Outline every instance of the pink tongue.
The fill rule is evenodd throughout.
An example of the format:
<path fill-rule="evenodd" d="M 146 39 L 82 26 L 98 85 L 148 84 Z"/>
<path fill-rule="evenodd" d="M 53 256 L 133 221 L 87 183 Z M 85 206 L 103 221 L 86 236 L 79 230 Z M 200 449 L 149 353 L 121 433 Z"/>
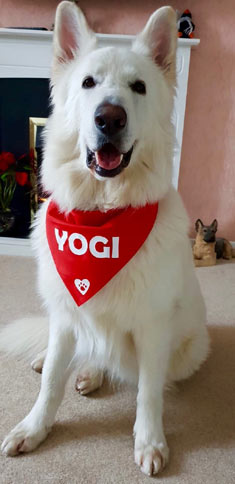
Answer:
<path fill-rule="evenodd" d="M 113 145 L 109 144 L 107 144 L 100 150 L 96 152 L 96 159 L 99 166 L 107 170 L 111 170 L 114 169 L 120 165 L 121 161 L 121 156 L 119 152 Z"/>

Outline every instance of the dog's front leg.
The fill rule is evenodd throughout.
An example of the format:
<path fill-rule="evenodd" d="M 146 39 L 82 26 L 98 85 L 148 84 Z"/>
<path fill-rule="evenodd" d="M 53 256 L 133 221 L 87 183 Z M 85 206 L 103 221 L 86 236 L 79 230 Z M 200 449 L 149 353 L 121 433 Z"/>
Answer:
<path fill-rule="evenodd" d="M 73 357 L 75 342 L 75 338 L 73 328 L 68 326 L 65 319 L 63 319 L 61 314 L 54 314 L 50 321 L 50 332 L 48 349 L 42 375 L 41 388 L 38 398 L 30 413 L 11 431 L 5 439 L 2 445 L 2 452 L 7 455 L 13 456 L 23 452 L 29 452 L 36 448 L 46 437 L 54 421 L 55 415 L 63 397 L 65 384 L 71 368 L 71 361 Z"/>
<path fill-rule="evenodd" d="M 169 331 L 167 331 L 167 321 L 165 327 L 162 321 L 160 327 L 157 326 L 157 322 L 154 320 L 150 326 L 147 322 L 134 336 L 139 368 L 139 379 L 137 401 L 137 409 L 136 420 L 134 428 L 135 440 L 135 463 L 140 466 L 143 473 L 150 475 L 156 474 L 162 470 L 167 462 L 168 458 L 168 449 L 164 434 L 162 421 L 163 405 L 163 393 L 168 365 L 169 355 Z"/>

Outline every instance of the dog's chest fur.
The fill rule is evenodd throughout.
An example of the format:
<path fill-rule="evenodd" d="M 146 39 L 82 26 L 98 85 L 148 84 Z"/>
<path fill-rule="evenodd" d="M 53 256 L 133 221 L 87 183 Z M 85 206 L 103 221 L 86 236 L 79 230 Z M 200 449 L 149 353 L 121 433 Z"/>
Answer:
<path fill-rule="evenodd" d="M 80 308 L 76 306 L 55 268 L 47 242 L 45 229 L 46 205 L 41 209 L 38 219 L 38 223 L 34 233 L 34 245 L 39 256 L 40 275 L 39 280 L 40 292 L 49 307 L 53 301 L 61 307 L 69 307 L 71 312 L 88 317 L 104 320 L 104 313 L 112 315 L 112 319 L 117 321 L 117 325 L 126 329 L 131 328 L 135 321 L 144 317 L 145 309 L 150 305 L 164 311 L 166 305 L 169 305 L 169 300 L 174 301 L 177 297 L 177 293 L 181 291 L 178 284 L 179 274 L 182 270 L 181 265 L 181 260 L 189 242 L 185 236 L 187 231 L 187 218 L 183 209 L 178 193 L 171 189 L 164 199 L 160 201 L 158 217 L 152 230 L 144 244 L 134 258 L 93 298 Z M 176 246 L 179 251 L 178 258 L 173 257 Z M 180 224 L 182 232 L 174 229 Z M 166 260 L 168 269 L 166 273 Z M 171 285 L 166 281 L 171 280 Z"/>
<path fill-rule="evenodd" d="M 194 255 L 199 259 L 204 256 L 206 255 L 209 256 L 213 255 L 215 252 L 215 242 L 211 242 L 209 243 L 204 241 L 201 235 L 199 233 L 196 238 L 193 250 L 194 251 Z"/>

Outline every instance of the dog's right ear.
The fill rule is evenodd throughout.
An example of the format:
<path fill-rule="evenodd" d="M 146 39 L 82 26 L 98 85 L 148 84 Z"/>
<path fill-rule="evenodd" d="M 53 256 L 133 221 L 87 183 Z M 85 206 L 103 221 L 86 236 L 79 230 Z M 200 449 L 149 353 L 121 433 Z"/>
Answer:
<path fill-rule="evenodd" d="M 96 37 L 94 32 L 90 29 L 82 12 L 78 6 L 74 3 L 69 1 L 62 1 L 58 6 L 56 12 L 54 33 L 53 42 L 53 69 L 52 78 L 56 77 L 56 74 L 60 72 L 62 66 L 66 63 L 78 57 L 80 53 L 87 52 L 95 48 L 96 44 Z"/>
<path fill-rule="evenodd" d="M 218 229 L 218 224 L 217 219 L 214 219 L 214 220 L 211 225 L 212 229 L 216 232 Z"/>
<path fill-rule="evenodd" d="M 195 229 L 197 233 L 201 227 L 202 229 L 204 226 L 203 222 L 199 219 L 198 218 L 195 224 Z"/>

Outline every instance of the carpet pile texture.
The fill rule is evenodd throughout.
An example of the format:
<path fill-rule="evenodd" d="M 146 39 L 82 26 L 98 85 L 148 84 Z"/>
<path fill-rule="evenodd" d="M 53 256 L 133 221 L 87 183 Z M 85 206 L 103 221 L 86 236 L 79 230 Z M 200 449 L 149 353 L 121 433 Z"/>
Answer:
<path fill-rule="evenodd" d="M 210 356 L 199 372 L 189 380 L 178 384 L 176 388 L 166 392 L 164 419 L 166 435 L 170 449 L 170 462 L 166 470 L 154 480 L 162 484 L 231 484 L 235 482 L 235 270 L 235 264 L 223 263 L 213 267 L 196 269 L 206 302 L 208 313 L 208 322 L 212 347 Z M 64 400 L 58 412 L 56 422 L 46 441 L 34 453 L 13 458 L 0 456 L 0 484 L 115 484 L 150 483 L 150 478 L 144 476 L 134 464 L 132 432 L 135 416 L 135 406 L 136 390 L 124 385 L 113 388 L 106 382 L 102 388 L 89 397 L 80 396 L 74 389 L 75 375 L 72 375 L 67 386 Z M 40 387 L 40 376 L 31 370 L 28 362 L 0 356 L 0 440 L 26 415 L 33 405 Z M 14 319 L 28 315 L 41 313 L 40 302 L 35 289 L 36 272 L 35 263 L 31 258 L 1 256 L 0 261 L 0 297 L 1 303 L 0 324 L 5 324 Z"/>

